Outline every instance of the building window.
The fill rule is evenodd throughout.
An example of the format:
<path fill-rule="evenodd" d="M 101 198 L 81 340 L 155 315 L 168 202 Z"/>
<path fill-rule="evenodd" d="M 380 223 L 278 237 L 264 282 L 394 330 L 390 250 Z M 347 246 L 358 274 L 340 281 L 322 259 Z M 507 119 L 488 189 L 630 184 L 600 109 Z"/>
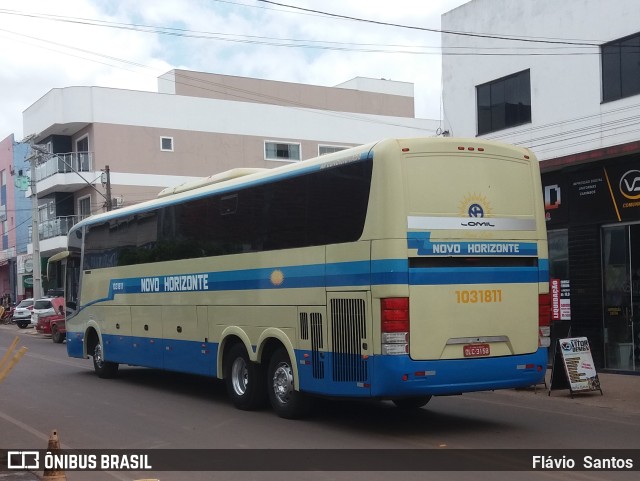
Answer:
<path fill-rule="evenodd" d="M 174 151 L 173 138 L 171 137 L 160 137 L 160 145 L 161 151 L 168 151 L 172 152 Z"/>
<path fill-rule="evenodd" d="M 602 88 L 603 102 L 611 101 L 635 95 L 640 94 L 640 33 L 636 35 L 605 44 L 601 46 L 602 64 Z"/>
<path fill-rule="evenodd" d="M 323 145 L 319 145 L 318 148 L 318 155 L 320 156 L 344 150 L 345 150 L 349 147 L 341 146 Z"/>
<path fill-rule="evenodd" d="M 90 171 L 91 164 L 90 160 L 89 139 L 88 135 L 86 135 L 76 140 L 77 166 L 73 167 L 79 171 L 86 172 Z M 68 172 L 67 168 L 63 168 L 61 172 Z M 48 150 L 51 152 L 53 150 Z"/>
<path fill-rule="evenodd" d="M 83 220 L 91 215 L 91 196 L 87 196 L 78 199 L 78 220 Z"/>
<path fill-rule="evenodd" d="M 301 146 L 297 143 L 282 143 L 270 141 L 265 141 L 265 160 L 297 161 L 301 160 Z"/>
<path fill-rule="evenodd" d="M 530 71 L 526 70 L 476 87 L 477 93 L 477 103 L 478 135 L 492 132 L 531 122 L 531 102 Z"/>

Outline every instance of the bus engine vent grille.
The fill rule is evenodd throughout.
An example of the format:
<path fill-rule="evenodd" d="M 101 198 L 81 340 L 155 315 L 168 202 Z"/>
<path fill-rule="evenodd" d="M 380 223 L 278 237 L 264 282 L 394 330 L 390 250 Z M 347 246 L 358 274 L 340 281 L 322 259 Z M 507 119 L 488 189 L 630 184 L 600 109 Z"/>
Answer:
<path fill-rule="evenodd" d="M 331 305 L 332 325 L 331 323 L 333 352 L 333 380 L 340 382 L 365 382 L 368 378 L 366 361 L 362 360 L 361 345 L 366 336 L 365 302 L 361 299 L 331 299 Z"/>
<path fill-rule="evenodd" d="M 308 340 L 309 338 L 309 331 L 308 314 L 303 312 L 304 313 L 300 313 L 300 338 L 303 340 Z"/>
<path fill-rule="evenodd" d="M 322 351 L 323 345 L 322 313 L 310 313 L 311 329 L 312 364 L 313 372 L 313 377 L 317 379 L 323 379 L 325 375 L 324 370 L 324 360 Z"/>

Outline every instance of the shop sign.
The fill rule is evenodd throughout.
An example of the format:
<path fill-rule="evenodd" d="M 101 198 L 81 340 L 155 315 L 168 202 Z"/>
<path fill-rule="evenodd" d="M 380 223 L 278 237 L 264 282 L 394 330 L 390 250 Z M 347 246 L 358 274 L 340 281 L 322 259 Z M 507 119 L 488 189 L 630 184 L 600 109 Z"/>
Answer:
<path fill-rule="evenodd" d="M 33 271 L 33 267 L 32 254 L 17 255 L 16 261 L 17 273 L 20 274 L 30 273 Z"/>
<path fill-rule="evenodd" d="M 553 211 L 567 203 L 569 207 L 568 222 L 573 225 L 579 225 L 608 222 L 623 222 L 640 220 L 640 162 L 636 161 L 602 166 L 576 173 L 568 177 L 568 185 L 566 195 L 560 183 L 549 176 L 545 176 L 545 209 L 548 220 L 564 221 Z"/>
<path fill-rule="evenodd" d="M 551 297 L 552 305 L 551 320 L 558 320 L 567 321 L 571 319 L 570 281 L 567 279 L 551 279 Z"/>

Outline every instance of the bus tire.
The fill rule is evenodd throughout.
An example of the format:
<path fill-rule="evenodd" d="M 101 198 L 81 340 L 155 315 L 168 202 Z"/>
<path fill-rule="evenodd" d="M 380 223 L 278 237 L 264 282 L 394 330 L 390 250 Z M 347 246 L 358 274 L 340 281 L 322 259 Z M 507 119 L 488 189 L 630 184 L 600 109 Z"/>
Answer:
<path fill-rule="evenodd" d="M 224 371 L 224 377 L 228 393 L 235 407 L 242 410 L 254 410 L 264 406 L 266 399 L 265 377 L 262 365 L 250 361 L 248 354 L 243 344 L 239 343 L 232 346 L 225 356 Z"/>
<path fill-rule="evenodd" d="M 61 333 L 56 325 L 53 325 L 51 331 L 52 329 L 52 341 L 55 343 L 62 343 L 65 339 L 66 335 Z"/>
<path fill-rule="evenodd" d="M 430 401 L 432 396 L 428 396 L 414 397 L 410 398 L 394 399 L 392 401 L 396 407 L 400 409 L 407 410 L 418 409 L 424 406 Z"/>
<path fill-rule="evenodd" d="M 282 348 L 276 350 L 271 358 L 267 374 L 267 389 L 272 407 L 275 413 L 279 416 L 286 419 L 298 419 L 306 416 L 310 413 L 312 406 L 312 399 L 299 391 L 295 391 L 295 383 L 292 365 L 286 350 Z"/>
<path fill-rule="evenodd" d="M 93 355 L 93 359 L 94 369 L 97 374 L 99 378 L 107 379 L 114 378 L 117 374 L 119 365 L 116 363 L 104 360 L 102 345 L 98 342 L 95 346 Z"/>

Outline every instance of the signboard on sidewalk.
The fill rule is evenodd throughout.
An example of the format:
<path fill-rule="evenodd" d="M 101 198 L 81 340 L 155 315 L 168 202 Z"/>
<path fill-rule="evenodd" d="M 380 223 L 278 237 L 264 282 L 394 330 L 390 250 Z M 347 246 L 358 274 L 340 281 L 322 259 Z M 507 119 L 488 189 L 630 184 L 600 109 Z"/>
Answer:
<path fill-rule="evenodd" d="M 597 391 L 603 394 L 600 383 L 594 364 L 587 337 L 578 337 L 558 339 L 552 369 L 551 382 L 549 390 L 549 396 L 552 389 L 569 388 L 572 396 L 574 392 Z M 559 364 L 562 364 L 564 369 L 560 372 L 560 368 Z M 564 373 L 564 379 L 561 373 Z"/>

